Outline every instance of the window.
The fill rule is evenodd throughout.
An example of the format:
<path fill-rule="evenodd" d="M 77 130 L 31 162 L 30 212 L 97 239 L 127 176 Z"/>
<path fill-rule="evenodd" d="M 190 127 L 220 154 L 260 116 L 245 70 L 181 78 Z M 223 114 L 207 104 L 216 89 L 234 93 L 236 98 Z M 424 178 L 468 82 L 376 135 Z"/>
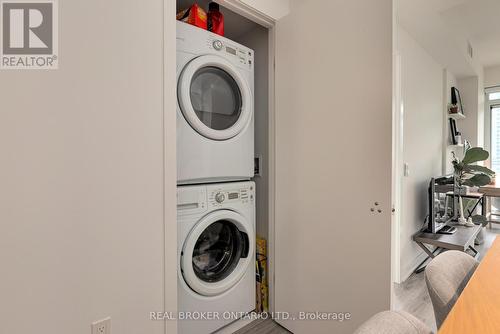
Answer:
<path fill-rule="evenodd" d="M 488 145 L 490 146 L 486 148 L 490 150 L 490 168 L 500 175 L 500 87 L 492 87 L 486 89 L 486 110 L 487 114 L 486 116 L 487 124 L 489 120 L 490 137 L 485 141 L 487 146 Z"/>
<path fill-rule="evenodd" d="M 490 93 L 488 94 L 488 98 L 491 102 L 491 100 L 500 100 L 500 92 L 492 92 L 494 93 Z"/>
<path fill-rule="evenodd" d="M 485 90 L 485 140 L 485 148 L 490 152 L 489 167 L 498 175 L 500 175 L 500 87 L 490 87 Z M 492 212 L 498 212 L 500 209 L 500 198 L 493 198 L 491 202 L 492 206 Z"/>
<path fill-rule="evenodd" d="M 500 174 L 500 105 L 491 106 L 491 143 L 490 141 L 491 149 L 491 167 L 496 173 Z"/>

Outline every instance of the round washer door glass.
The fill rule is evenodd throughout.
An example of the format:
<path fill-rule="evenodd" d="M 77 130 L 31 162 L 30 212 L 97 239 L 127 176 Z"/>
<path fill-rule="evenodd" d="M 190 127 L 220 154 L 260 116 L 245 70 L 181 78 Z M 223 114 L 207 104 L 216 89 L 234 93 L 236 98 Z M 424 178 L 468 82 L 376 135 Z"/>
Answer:
<path fill-rule="evenodd" d="M 235 80 L 225 71 L 219 68 L 212 66 L 201 68 L 195 72 L 191 81 L 190 94 L 192 106 L 198 118 L 208 127 L 215 130 L 224 130 L 233 126 L 238 120 L 241 114 L 242 102 L 241 92 Z"/>
<path fill-rule="evenodd" d="M 217 282 L 226 278 L 236 267 L 246 246 L 240 230 L 231 222 L 223 219 L 213 223 L 206 228 L 197 239 L 192 256 L 192 263 L 194 272 L 199 279 L 205 282 Z"/>
<path fill-rule="evenodd" d="M 210 213 L 197 222 L 186 237 L 180 256 L 180 271 L 186 284 L 196 293 L 206 296 L 215 296 L 227 291 L 237 284 L 244 275 L 254 266 L 253 257 L 255 239 L 253 227 L 244 216 L 230 210 L 221 209 Z"/>

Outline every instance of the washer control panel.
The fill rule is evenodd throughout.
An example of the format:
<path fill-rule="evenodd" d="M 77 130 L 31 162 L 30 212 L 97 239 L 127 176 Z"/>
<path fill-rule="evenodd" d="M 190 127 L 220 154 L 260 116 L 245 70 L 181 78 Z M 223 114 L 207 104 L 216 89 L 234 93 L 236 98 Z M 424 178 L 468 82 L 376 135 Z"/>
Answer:
<path fill-rule="evenodd" d="M 198 188 L 194 187 L 179 187 L 177 190 L 177 211 L 178 215 L 184 215 L 200 213 L 206 211 L 207 207 L 207 193 L 205 187 Z"/>
<path fill-rule="evenodd" d="M 254 184 L 247 186 L 241 188 L 241 184 L 233 188 L 229 188 L 227 184 L 224 188 L 214 188 L 209 190 L 208 197 L 208 202 L 211 207 L 216 207 L 236 202 L 243 203 L 251 203 L 254 201 L 255 193 Z"/>
<path fill-rule="evenodd" d="M 223 203 L 225 199 L 225 194 L 223 192 L 219 192 L 215 194 L 215 201 L 218 203 Z"/>

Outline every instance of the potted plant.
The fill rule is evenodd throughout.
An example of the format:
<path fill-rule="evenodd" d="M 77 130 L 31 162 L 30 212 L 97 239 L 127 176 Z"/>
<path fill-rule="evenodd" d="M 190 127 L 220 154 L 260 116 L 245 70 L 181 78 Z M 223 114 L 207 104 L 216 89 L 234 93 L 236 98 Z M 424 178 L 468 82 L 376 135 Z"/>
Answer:
<path fill-rule="evenodd" d="M 452 162 L 454 169 L 454 193 L 458 196 L 459 208 L 459 212 L 458 223 L 462 225 L 472 226 L 476 223 L 484 225 L 486 224 L 486 217 L 479 215 L 474 216 L 474 218 L 465 219 L 462 196 L 467 193 L 467 187 L 480 187 L 491 183 L 492 178 L 495 174 L 493 171 L 486 167 L 477 165 L 476 163 L 487 160 L 489 156 L 488 152 L 482 148 L 476 147 L 467 149 L 462 160 L 459 160 L 453 151 L 453 158 Z"/>

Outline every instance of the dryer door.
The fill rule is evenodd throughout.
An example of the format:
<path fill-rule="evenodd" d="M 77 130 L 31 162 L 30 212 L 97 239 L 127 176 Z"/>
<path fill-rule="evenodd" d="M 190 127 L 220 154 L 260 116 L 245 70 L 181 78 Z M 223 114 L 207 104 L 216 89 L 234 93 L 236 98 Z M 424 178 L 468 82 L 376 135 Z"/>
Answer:
<path fill-rule="evenodd" d="M 180 108 L 185 118 L 194 130 L 207 138 L 215 140 L 227 140 L 239 134 L 250 122 L 252 115 L 253 98 L 249 85 L 238 69 L 232 64 L 223 58 L 215 55 L 205 55 L 194 59 L 186 65 L 179 78 L 178 85 L 178 99 Z"/>
<path fill-rule="evenodd" d="M 181 271 L 184 279 L 191 289 L 204 296 L 215 296 L 228 290 L 236 284 L 243 276 L 252 262 L 255 241 L 253 228 L 244 217 L 234 211 L 226 210 L 218 210 L 206 216 L 194 226 L 185 241 L 181 255 Z"/>

